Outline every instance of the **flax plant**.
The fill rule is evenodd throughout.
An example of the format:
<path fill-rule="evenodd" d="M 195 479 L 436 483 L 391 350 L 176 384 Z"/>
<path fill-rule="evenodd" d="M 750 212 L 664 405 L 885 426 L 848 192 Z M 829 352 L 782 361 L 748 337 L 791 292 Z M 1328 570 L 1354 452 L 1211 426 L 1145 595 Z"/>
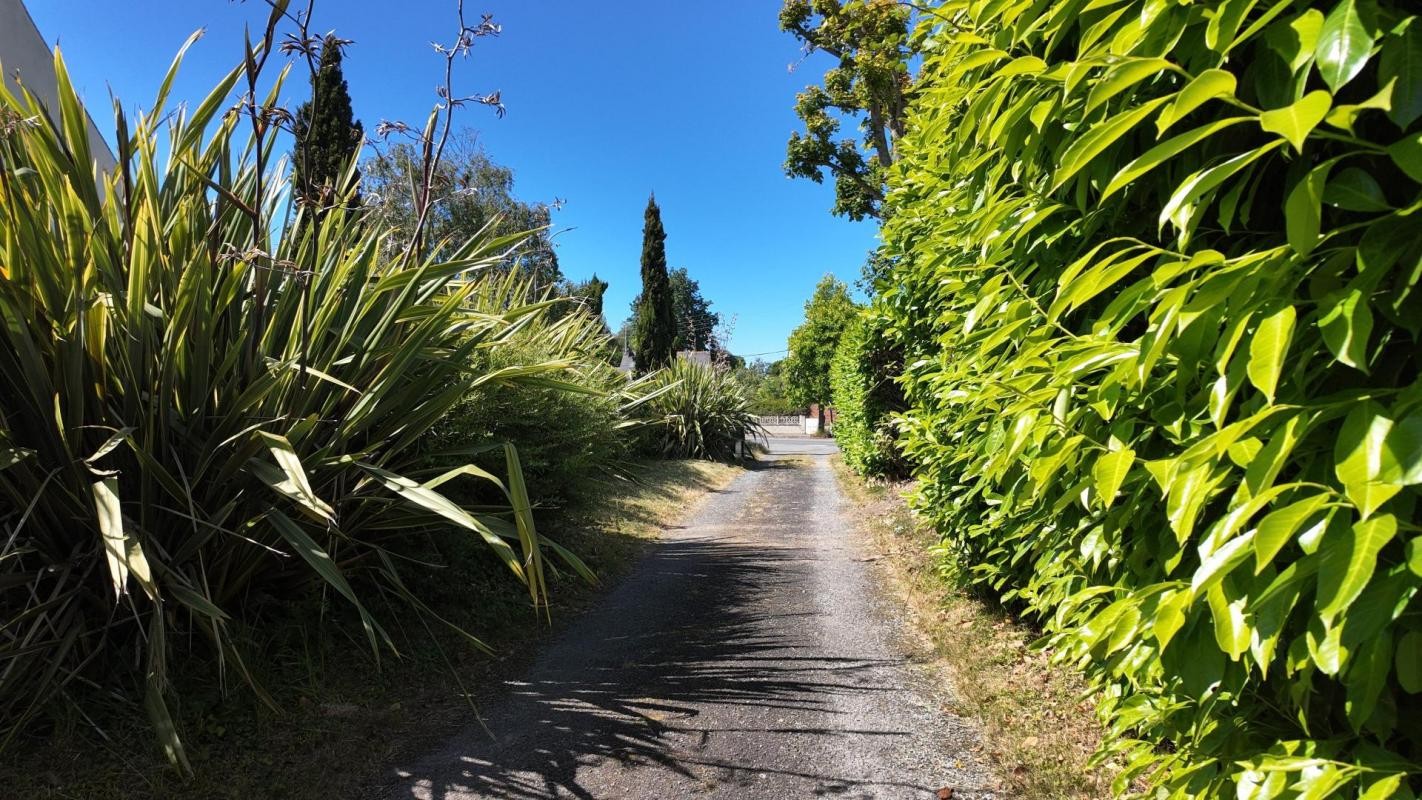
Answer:
<path fill-rule="evenodd" d="M 643 434 L 647 447 L 659 455 L 672 458 L 694 458 L 728 461 L 747 451 L 749 442 L 763 440 L 766 433 L 753 413 L 740 385 L 725 371 L 679 359 L 649 376 L 647 399 L 639 413 L 647 423 Z"/>
<path fill-rule="evenodd" d="M 395 650 L 359 591 L 370 586 L 424 608 L 397 572 L 399 534 L 415 530 L 482 538 L 539 605 L 545 601 L 543 549 L 513 447 L 504 447 L 505 475 L 432 457 L 421 438 L 462 398 L 483 383 L 549 380 L 568 367 L 557 359 L 484 373 L 467 369 L 473 354 L 518 332 L 526 308 L 473 312 L 469 276 L 499 261 L 517 239 L 483 236 L 442 250 L 442 260 L 425 259 L 416 247 L 394 261 L 381 256 L 380 232 L 340 202 L 325 210 L 318 225 L 299 224 L 310 209 L 288 206 L 289 180 L 271 169 L 280 131 L 274 89 L 263 105 L 253 101 L 261 52 L 271 52 L 276 12 L 264 40 L 198 104 L 170 111 L 166 100 L 182 55 L 167 74 L 151 112 L 130 119 L 115 102 L 119 166 L 112 175 L 94 172 L 83 110 L 57 51 L 58 108 L 46 108 L 31 93 L 0 88 L 0 688 L 0 745 L 49 704 L 90 685 L 139 694 L 171 762 L 187 766 L 173 713 L 170 670 L 190 653 L 210 654 L 227 685 L 252 681 L 231 631 L 253 619 L 255 597 L 291 598 L 316 590 L 353 609 L 374 652 Z M 507 499 L 501 508 L 468 510 L 441 492 L 455 481 L 485 482 Z M 247 99 L 225 111 L 239 81 L 249 88 Z"/>

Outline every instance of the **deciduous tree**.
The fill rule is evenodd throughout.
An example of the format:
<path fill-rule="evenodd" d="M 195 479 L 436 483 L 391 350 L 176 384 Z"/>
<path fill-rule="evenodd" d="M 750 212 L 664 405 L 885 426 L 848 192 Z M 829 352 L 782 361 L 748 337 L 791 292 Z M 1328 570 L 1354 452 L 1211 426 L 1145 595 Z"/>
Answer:
<path fill-rule="evenodd" d="M 495 235 L 534 232 L 506 258 L 507 269 L 518 269 L 534 277 L 538 290 L 556 286 L 563 277 L 550 235 L 551 207 L 544 203 L 522 201 L 514 195 L 514 171 L 493 161 L 478 141 L 476 133 L 466 129 L 454 137 L 433 174 L 432 206 L 426 224 L 425 239 L 438 254 L 440 247 L 456 246 L 480 234 L 492 222 Z M 419 208 L 417 194 L 423 159 L 415 147 L 402 141 L 364 162 L 366 203 L 377 223 L 392 231 L 386 251 L 398 252 L 404 249 L 417 224 Z"/>
<path fill-rule="evenodd" d="M 841 335 L 856 313 L 856 305 L 850 296 L 846 285 L 831 275 L 826 275 L 817 286 L 813 296 L 805 305 L 805 321 L 792 332 L 789 341 L 789 352 L 784 370 L 790 397 L 800 404 L 828 404 L 831 398 L 830 373 L 831 363 Z"/>
<path fill-rule="evenodd" d="M 780 27 L 801 41 L 808 55 L 820 51 L 838 60 L 836 65 L 825 73 L 822 85 L 811 85 L 798 95 L 795 111 L 805 124 L 805 132 L 793 132 L 787 147 L 786 174 L 822 183 L 827 172 L 835 179 L 836 199 L 833 212 L 856 220 L 879 216 L 887 168 L 894 163 L 896 141 L 903 135 L 911 81 L 909 70 L 912 9 L 894 0 L 785 0 L 780 15 Z M 858 120 L 861 138 L 839 136 L 843 120 Z"/>

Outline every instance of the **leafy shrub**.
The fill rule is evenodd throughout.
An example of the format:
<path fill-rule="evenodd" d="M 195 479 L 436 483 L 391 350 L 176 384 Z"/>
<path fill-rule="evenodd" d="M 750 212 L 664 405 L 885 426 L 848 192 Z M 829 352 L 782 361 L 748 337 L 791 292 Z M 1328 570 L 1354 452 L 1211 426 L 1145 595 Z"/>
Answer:
<path fill-rule="evenodd" d="M 1041 619 L 1062 656 L 1082 665 L 1098 688 L 1115 755 L 1125 763 L 1118 792 L 1143 779 L 1158 797 L 1412 797 L 1421 786 L 1422 558 L 1418 505 L 1422 468 L 1422 384 L 1419 380 L 1422 171 L 1422 74 L 1416 67 L 1422 31 L 1415 4 L 1382 0 L 1021 2 L 940 3 L 926 18 L 924 67 L 888 206 L 885 241 L 894 260 L 877 301 L 908 361 L 903 442 L 923 482 L 917 505 L 935 520 L 967 578 Z"/>
<path fill-rule="evenodd" d="M 186 763 L 168 707 L 169 669 L 179 663 L 209 663 L 250 680 L 230 627 L 260 621 L 263 603 L 306 597 L 317 587 L 353 607 L 375 652 L 390 641 L 352 586 L 354 575 L 419 605 L 399 576 L 390 549 L 401 532 L 427 530 L 472 537 L 489 546 L 540 603 L 544 598 L 542 540 L 534 528 L 514 448 L 503 450 L 505 481 L 449 462 L 429 481 L 411 475 L 430 466 L 417 444 L 463 395 L 487 381 L 539 380 L 565 370 L 560 362 L 531 363 L 493 376 L 463 369 L 475 353 L 515 334 L 524 309 L 481 315 L 464 309 L 473 287 L 453 279 L 491 264 L 516 240 L 472 239 L 440 262 L 379 258 L 376 231 L 339 204 L 316 225 L 271 226 L 290 186 L 264 175 L 254 154 L 275 148 L 275 125 L 245 145 L 237 131 L 249 120 L 240 112 L 219 116 L 244 69 L 239 67 L 188 113 L 169 114 L 164 93 L 133 125 L 116 109 L 120 167 L 96 186 L 85 119 L 61 62 L 56 59 L 60 117 L 51 120 L 32 96 L 0 95 L 0 438 L 0 724 L 8 735 L 77 683 L 124 690 L 141 685 L 146 708 L 171 760 Z M 474 514 L 446 500 L 436 487 L 469 479 L 497 483 L 501 508 Z"/>
<path fill-rule="evenodd" d="M 740 386 L 749 403 L 752 413 L 762 416 L 790 416 L 803 414 L 806 408 L 789 399 L 785 376 L 783 370 L 786 361 L 766 362 L 758 359 L 750 363 L 735 367 L 731 371 L 731 376 Z"/>
<path fill-rule="evenodd" d="M 741 388 L 728 372 L 677 358 L 671 365 L 652 374 L 646 384 L 647 399 L 639 412 L 647 424 L 643 437 L 644 448 L 657 455 L 670 458 L 694 458 L 727 461 L 736 457 L 738 444 L 764 435 L 756 416 L 752 414 Z"/>
<path fill-rule="evenodd" d="M 629 456 L 632 440 L 623 409 L 628 381 L 604 358 L 612 338 L 600 319 L 576 307 L 576 300 L 554 298 L 547 289 L 539 293 L 530 279 L 517 272 L 479 276 L 468 306 L 479 313 L 502 315 L 510 308 L 525 309 L 507 333 L 472 354 L 468 369 L 477 374 L 500 375 L 512 371 L 516 376 L 524 364 L 561 363 L 568 368 L 556 378 L 484 381 L 460 400 L 434 429 L 438 451 L 471 453 L 482 467 L 498 467 L 504 441 L 517 445 L 529 493 L 541 506 L 572 502 L 589 477 L 617 472 Z"/>
<path fill-rule="evenodd" d="M 907 471 L 890 415 L 903 409 L 903 396 L 894 378 L 903 370 L 902 360 L 884 339 L 883 320 L 866 310 L 847 326 L 840 339 L 831 363 L 830 384 L 836 416 L 832 431 L 847 464 L 861 475 L 893 478 L 902 477 Z"/>

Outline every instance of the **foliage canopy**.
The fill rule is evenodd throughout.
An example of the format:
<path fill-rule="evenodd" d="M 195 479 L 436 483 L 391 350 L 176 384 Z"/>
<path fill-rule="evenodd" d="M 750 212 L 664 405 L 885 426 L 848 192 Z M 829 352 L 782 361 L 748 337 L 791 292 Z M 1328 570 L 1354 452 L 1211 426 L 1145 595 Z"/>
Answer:
<path fill-rule="evenodd" d="M 826 405 L 831 401 L 830 369 L 836 348 L 843 332 L 857 314 L 857 308 L 849 293 L 847 285 L 827 273 L 819 282 L 810 300 L 806 302 L 804 322 L 792 332 L 789 338 L 789 353 L 785 361 L 784 374 L 791 399 L 804 406 L 814 403 Z"/>
<path fill-rule="evenodd" d="M 436 254 L 448 253 L 470 239 L 480 236 L 526 234 L 504 258 L 503 268 L 529 277 L 538 291 L 558 285 L 563 279 L 550 231 L 551 209 L 547 204 L 522 201 L 514 194 L 514 172 L 494 161 L 483 148 L 473 131 L 465 130 L 453 136 L 440 161 L 431 172 L 431 208 L 425 223 L 425 237 Z M 366 191 L 365 203 L 373 223 L 386 233 L 384 252 L 391 255 L 401 252 L 411 239 L 419 219 L 423 156 L 413 144 L 399 141 L 363 163 L 363 185 Z"/>
<path fill-rule="evenodd" d="M 0 88 L 0 320 L 0 734 L 0 745 L 52 699 L 87 684 L 107 692 L 137 689 L 168 758 L 186 766 L 184 743 L 169 708 L 178 664 L 208 664 L 217 683 L 241 679 L 271 703 L 249 671 L 238 626 L 259 620 L 267 603 L 327 592 L 363 632 L 375 656 L 396 647 L 372 609 L 396 600 L 424 610 L 419 595 L 400 578 L 401 545 L 420 534 L 481 542 L 525 587 L 532 605 L 546 602 L 544 548 L 558 549 L 536 530 L 516 448 L 499 443 L 497 474 L 424 449 L 428 432 L 469 392 L 493 382 L 548 385 L 571 366 L 554 357 L 489 371 L 466 368 L 476 353 L 508 342 L 536 306 L 477 313 L 464 306 L 476 284 L 460 277 L 492 270 L 517 237 L 476 236 L 427 260 L 382 258 L 374 229 L 355 208 L 328 206 L 321 226 L 304 226 L 310 207 L 300 207 L 293 225 L 270 227 L 291 185 L 269 184 L 255 153 L 273 151 L 278 131 L 263 125 L 244 141 L 244 115 L 222 113 L 240 77 L 257 78 L 253 53 L 187 114 L 170 114 L 166 99 L 179 63 L 175 62 L 151 111 L 131 121 L 115 103 L 119 169 L 96 182 L 83 110 L 56 51 L 58 107 L 52 117 L 33 96 Z M 478 509 L 464 508 L 443 494 L 452 481 L 484 485 L 498 502 Z M 335 196 L 351 196 L 353 173 L 347 172 Z"/>
<path fill-rule="evenodd" d="M 911 86 L 909 70 L 911 8 L 894 0 L 785 0 L 779 16 L 781 28 L 798 38 L 808 55 L 821 51 L 836 60 L 836 65 L 825 73 L 822 85 L 808 86 L 797 98 L 795 109 L 806 130 L 793 133 L 787 146 L 786 174 L 822 183 L 827 171 L 835 180 L 836 198 L 832 213 L 858 220 L 879 215 L 888 168 L 894 163 L 896 143 L 903 134 Z M 843 120 L 858 120 L 861 138 L 839 136 Z"/>

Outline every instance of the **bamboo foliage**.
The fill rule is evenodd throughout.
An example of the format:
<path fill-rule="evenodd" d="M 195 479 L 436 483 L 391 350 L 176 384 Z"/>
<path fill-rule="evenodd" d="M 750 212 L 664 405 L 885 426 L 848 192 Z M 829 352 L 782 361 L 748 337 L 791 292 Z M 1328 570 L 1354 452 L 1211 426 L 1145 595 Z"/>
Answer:
<path fill-rule="evenodd" d="M 1422 23 L 1413 4 L 1386 0 L 949 0 L 924 12 L 924 69 L 886 207 L 885 241 L 892 264 L 876 304 L 907 356 L 902 442 L 922 481 L 917 506 L 938 524 L 963 579 L 994 591 L 1044 622 L 1053 646 L 1092 677 L 1110 731 L 1104 757 L 1124 764 L 1116 789 L 1159 797 L 1414 797 L 1422 758 L 1422 723 L 1415 713 L 1422 690 L 1422 542 L 1417 511 L 1422 472 L 1422 383 L 1419 379 L 1422 175 Z"/>
<path fill-rule="evenodd" d="M 258 124 L 250 137 L 240 108 L 225 108 L 248 60 L 191 109 L 168 109 L 166 95 L 179 65 L 176 60 L 151 111 L 131 121 L 115 104 L 120 166 L 113 175 L 95 175 L 85 129 L 85 115 L 56 52 L 60 107 L 46 110 L 32 95 L 0 89 L 0 432 L 0 723 L 7 738 L 55 696 L 82 682 L 137 688 L 170 759 L 186 764 L 170 709 L 169 667 L 191 647 L 218 653 L 223 672 L 249 678 L 229 631 L 262 592 L 281 598 L 314 585 L 354 610 L 374 651 L 394 649 L 357 587 L 370 585 L 419 605 L 393 567 L 394 533 L 423 529 L 481 538 L 541 605 L 545 596 L 543 548 L 511 446 L 504 477 L 450 463 L 432 477 L 421 438 L 477 382 L 552 380 L 568 366 L 555 360 L 490 375 L 464 369 L 472 353 L 517 332 L 523 307 L 483 314 L 467 308 L 474 284 L 460 279 L 498 262 L 518 239 L 484 236 L 456 246 L 446 260 L 383 259 L 375 230 L 344 206 L 329 210 L 317 226 L 279 225 L 290 185 L 262 172 L 276 148 L 277 127 Z M 488 481 L 509 498 L 506 510 L 471 512 L 448 500 L 437 488 L 451 479 Z"/>

